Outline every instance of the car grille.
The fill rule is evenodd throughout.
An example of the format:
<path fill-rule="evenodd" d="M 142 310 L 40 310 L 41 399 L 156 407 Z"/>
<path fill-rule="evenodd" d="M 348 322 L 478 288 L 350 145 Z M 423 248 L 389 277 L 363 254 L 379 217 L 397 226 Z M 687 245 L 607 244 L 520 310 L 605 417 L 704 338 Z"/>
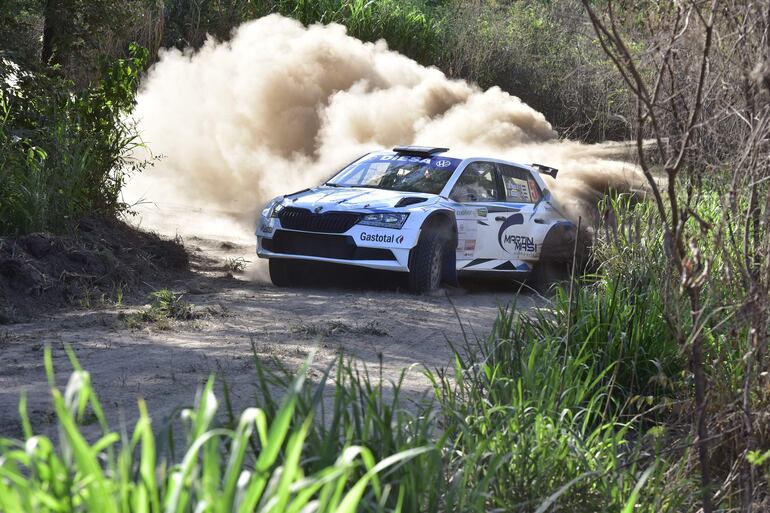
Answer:
<path fill-rule="evenodd" d="M 262 239 L 262 247 L 269 251 L 282 254 L 311 256 L 349 260 L 395 260 L 393 253 L 389 249 L 357 247 L 350 236 L 307 233 L 277 230 L 272 239 Z"/>
<path fill-rule="evenodd" d="M 308 210 L 294 207 L 287 207 L 279 212 L 278 216 L 281 222 L 281 226 L 287 229 L 313 232 L 332 233 L 344 233 L 356 224 L 360 218 L 360 214 L 343 212 L 336 212 L 314 213 Z"/>

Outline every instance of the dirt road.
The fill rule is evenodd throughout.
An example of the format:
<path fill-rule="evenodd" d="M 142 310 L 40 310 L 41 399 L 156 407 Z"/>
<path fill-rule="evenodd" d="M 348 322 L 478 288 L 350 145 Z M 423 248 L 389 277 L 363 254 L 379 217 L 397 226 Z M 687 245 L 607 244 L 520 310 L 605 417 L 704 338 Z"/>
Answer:
<path fill-rule="evenodd" d="M 251 344 L 264 361 L 275 356 L 290 367 L 297 367 L 314 347 L 318 348 L 313 365 L 316 370 L 323 368 L 342 351 L 359 362 L 376 367 L 381 353 L 386 378 L 397 378 L 401 369 L 417 363 L 404 382 L 404 392 L 415 398 L 430 388 L 419 366 L 444 367 L 450 362 L 451 352 L 447 340 L 460 344 L 464 340 L 458 316 L 468 337 L 484 336 L 491 327 L 499 306 L 508 304 L 514 296 L 514 288 L 484 285 L 469 291 L 463 289 L 428 297 L 417 297 L 391 289 L 359 287 L 344 289 L 277 289 L 264 279 L 264 263 L 256 261 L 251 244 L 193 237 L 186 239 L 186 246 L 191 252 L 194 275 L 191 279 L 165 285 L 191 303 L 198 318 L 183 321 L 153 322 L 138 321 L 135 312 L 148 308 L 102 305 L 94 309 L 78 309 L 51 314 L 31 323 L 10 325 L 0 328 L 0 435 L 19 435 L 17 407 L 20 392 L 27 390 L 33 425 L 52 426 L 53 414 L 49 401 L 43 363 L 43 347 L 48 343 L 53 349 L 58 384 L 63 387 L 71 369 L 63 347 L 69 343 L 85 369 L 89 371 L 111 423 L 135 420 L 137 396 L 144 396 L 155 419 L 161 419 L 193 401 L 196 390 L 212 372 L 228 381 L 236 408 L 254 404 L 255 378 Z M 233 277 L 227 277 L 227 265 L 242 261 L 247 269 Z M 518 297 L 518 308 L 530 308 L 538 301 L 528 294 Z"/>

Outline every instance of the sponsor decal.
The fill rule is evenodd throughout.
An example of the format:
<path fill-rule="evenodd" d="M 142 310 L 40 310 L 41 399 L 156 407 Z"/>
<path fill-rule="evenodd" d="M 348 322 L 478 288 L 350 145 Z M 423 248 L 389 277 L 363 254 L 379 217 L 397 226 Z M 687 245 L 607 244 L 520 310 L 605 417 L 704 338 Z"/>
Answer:
<path fill-rule="evenodd" d="M 369 242 L 392 243 L 401 244 L 404 239 L 404 235 L 388 234 L 375 233 L 371 233 L 361 232 L 359 240 Z"/>
<path fill-rule="evenodd" d="M 509 201 L 521 201 L 528 202 L 532 201 L 529 187 L 526 180 L 523 180 L 511 177 L 505 177 L 504 181 L 507 197 Z"/>
<path fill-rule="evenodd" d="M 421 158 L 417 156 L 393 155 L 383 155 L 375 158 L 374 160 L 385 161 L 396 161 L 413 162 L 417 162 L 427 164 L 431 163 L 431 158 Z"/>
<path fill-rule="evenodd" d="M 262 224 L 259 229 L 263 232 L 266 233 L 272 233 L 273 229 L 272 227 L 266 224 Z"/>
<path fill-rule="evenodd" d="M 370 162 L 403 162 L 418 163 L 428 165 L 434 168 L 443 169 L 452 169 L 457 167 L 460 163 L 462 159 L 446 158 L 448 157 L 438 158 L 421 157 L 419 156 L 391 154 L 393 155 L 376 155 L 367 161 Z"/>
<path fill-rule="evenodd" d="M 500 247 L 506 251 L 512 250 L 516 252 L 536 252 L 536 245 L 533 238 L 528 236 L 504 234 L 507 229 L 513 226 L 524 224 L 524 216 L 520 212 L 507 218 L 502 224 L 498 233 L 498 240 Z"/>
<path fill-rule="evenodd" d="M 536 247 L 533 238 L 528 236 L 512 235 L 505 235 L 504 240 L 506 245 L 512 246 L 515 251 L 520 252 L 536 252 Z"/>
<path fill-rule="evenodd" d="M 498 241 L 501 248 L 505 250 L 506 249 L 503 245 L 503 235 L 506 230 L 512 226 L 519 225 L 524 223 L 524 218 L 522 214 L 518 213 L 511 216 L 506 219 L 501 225 L 498 234 Z"/>
<path fill-rule="evenodd" d="M 487 208 L 461 208 L 456 211 L 456 217 L 486 217 L 487 213 L 488 213 Z"/>

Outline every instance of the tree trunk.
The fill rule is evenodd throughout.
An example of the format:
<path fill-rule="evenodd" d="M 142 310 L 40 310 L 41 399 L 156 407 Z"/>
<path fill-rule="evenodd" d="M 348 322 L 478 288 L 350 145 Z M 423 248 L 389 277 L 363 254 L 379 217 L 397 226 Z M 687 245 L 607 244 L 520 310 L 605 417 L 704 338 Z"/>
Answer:
<path fill-rule="evenodd" d="M 695 420 L 697 428 L 697 446 L 701 475 L 702 509 L 704 513 L 711 513 L 713 509 L 711 502 L 711 491 L 710 460 L 708 446 L 708 429 L 706 423 L 706 392 L 707 386 L 703 363 L 703 346 L 702 337 L 698 332 L 692 341 L 691 360 L 691 366 L 694 377 L 695 393 Z M 688 294 L 690 299 L 693 319 L 696 322 L 700 314 L 700 294 L 697 288 L 693 287 L 688 289 Z"/>
<path fill-rule="evenodd" d="M 43 14 L 44 20 L 41 61 L 43 65 L 63 65 L 62 53 L 60 46 L 60 31 L 62 24 L 61 18 L 64 13 L 61 7 L 61 0 L 46 0 Z"/>

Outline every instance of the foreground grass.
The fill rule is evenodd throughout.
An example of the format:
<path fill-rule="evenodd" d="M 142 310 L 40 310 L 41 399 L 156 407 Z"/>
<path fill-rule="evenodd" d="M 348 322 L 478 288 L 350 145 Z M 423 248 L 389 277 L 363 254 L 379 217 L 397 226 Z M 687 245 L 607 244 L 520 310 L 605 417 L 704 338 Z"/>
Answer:
<path fill-rule="evenodd" d="M 0 441 L 0 512 L 57 511 L 193 511 L 197 512 L 268 511 L 597 511 L 680 511 L 694 502 L 682 455 L 659 450 L 666 437 L 653 410 L 639 408 L 633 397 L 651 398 L 657 405 L 669 391 L 651 379 L 664 371 L 677 374 L 681 362 L 674 358 L 658 364 L 650 363 L 648 351 L 676 355 L 675 347 L 653 346 L 643 337 L 659 334 L 661 319 L 640 299 L 633 308 L 627 306 L 629 291 L 610 279 L 578 290 L 570 308 L 566 293 L 555 295 L 553 311 L 530 317 L 520 316 L 513 307 L 501 310 L 491 335 L 457 350 L 453 369 L 426 371 L 434 392 L 417 404 L 403 402 L 400 381 L 385 384 L 380 376 L 340 360 L 328 367 L 318 385 L 304 380 L 305 372 L 264 367 L 255 356 L 255 379 L 260 391 L 257 407 L 234 413 L 224 384 L 224 408 L 220 413 L 212 379 L 199 391 L 194 408 L 182 412 L 179 423 L 167 432 L 155 429 L 144 403 L 139 401 L 139 419 L 132 429 L 110 430 L 88 376 L 69 350 L 74 370 L 64 391 L 57 390 L 50 350 L 45 358 L 59 434 L 58 442 L 35 432 L 26 415 L 24 398 L 20 408 L 25 438 Z M 102 434 L 93 443 L 84 433 L 93 431 L 94 419 Z"/>
<path fill-rule="evenodd" d="M 308 463 L 303 458 L 313 424 L 313 413 L 305 415 L 301 424 L 292 426 L 304 381 L 304 367 L 290 385 L 280 405 L 267 411 L 257 408 L 246 408 L 232 425 L 220 425 L 215 421 L 219 403 L 213 393 L 214 380 L 210 379 L 198 396 L 195 408 L 181 412 L 186 441 L 179 460 L 171 462 L 157 450 L 158 441 L 144 403 L 139 401 L 140 416 L 132 434 L 110 431 L 87 372 L 81 369 L 72 352 L 68 351 L 74 370 L 63 393 L 56 387 L 50 349 L 46 350 L 45 360 L 59 432 L 58 446 L 49 437 L 34 434 L 26 413 L 25 400 L 19 405 L 26 439 L 22 441 L 0 440 L 0 510 L 9 512 L 64 511 L 114 512 L 123 511 L 209 512 L 230 511 L 250 512 L 356 511 L 364 500 L 378 504 L 388 499 L 377 474 L 428 451 L 428 446 L 396 452 L 378 461 L 368 447 L 346 444 L 329 465 L 315 465 L 314 472 L 305 472 Z M 95 416 L 104 434 L 93 444 L 80 432 L 87 413 Z"/>

